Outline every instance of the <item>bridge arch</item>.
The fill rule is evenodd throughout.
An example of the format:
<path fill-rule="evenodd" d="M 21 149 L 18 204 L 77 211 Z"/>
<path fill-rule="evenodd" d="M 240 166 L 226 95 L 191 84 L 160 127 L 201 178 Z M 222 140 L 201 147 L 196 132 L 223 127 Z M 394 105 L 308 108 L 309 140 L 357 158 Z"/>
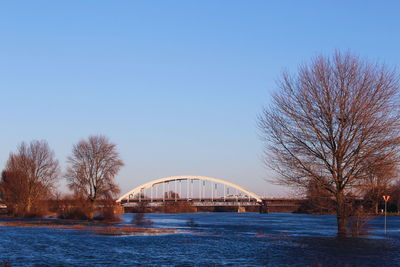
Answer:
<path fill-rule="evenodd" d="M 152 187 L 156 185 L 164 183 L 173 181 L 188 180 L 192 180 L 209 181 L 225 185 L 236 189 L 245 193 L 249 196 L 253 198 L 258 202 L 262 202 L 261 197 L 249 190 L 243 187 L 231 182 L 224 180 L 212 177 L 202 176 L 187 175 L 185 176 L 171 176 L 158 179 L 150 181 L 139 186 L 131 190 L 120 197 L 117 201 L 118 203 L 125 199 L 128 199 L 130 195 L 140 194 L 144 190 Z"/>

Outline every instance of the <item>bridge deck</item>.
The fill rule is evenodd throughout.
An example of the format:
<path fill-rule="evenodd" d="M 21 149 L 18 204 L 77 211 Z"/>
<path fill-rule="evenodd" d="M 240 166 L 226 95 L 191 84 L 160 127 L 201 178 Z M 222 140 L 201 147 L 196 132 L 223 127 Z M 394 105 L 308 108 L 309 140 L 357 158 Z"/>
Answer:
<path fill-rule="evenodd" d="M 191 198 L 193 199 L 180 198 L 174 199 L 176 198 L 152 198 L 154 199 L 149 198 L 133 199 L 127 200 L 123 200 L 122 199 L 121 204 L 129 203 L 144 202 L 144 203 L 151 202 L 173 202 L 177 201 L 182 202 L 251 202 L 256 203 L 258 202 L 254 199 L 242 198 L 231 198 L 226 197 L 225 199 L 223 198 Z"/>

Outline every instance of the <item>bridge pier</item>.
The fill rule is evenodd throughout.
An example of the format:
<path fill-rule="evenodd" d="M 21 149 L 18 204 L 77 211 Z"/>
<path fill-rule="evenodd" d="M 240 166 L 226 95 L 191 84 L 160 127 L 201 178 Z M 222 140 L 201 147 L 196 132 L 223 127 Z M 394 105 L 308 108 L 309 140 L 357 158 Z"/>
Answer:
<path fill-rule="evenodd" d="M 240 213 L 246 212 L 246 208 L 242 206 L 239 206 L 237 212 Z"/>
<path fill-rule="evenodd" d="M 263 200 L 259 207 L 259 213 L 269 213 L 267 202 L 264 200 Z"/>

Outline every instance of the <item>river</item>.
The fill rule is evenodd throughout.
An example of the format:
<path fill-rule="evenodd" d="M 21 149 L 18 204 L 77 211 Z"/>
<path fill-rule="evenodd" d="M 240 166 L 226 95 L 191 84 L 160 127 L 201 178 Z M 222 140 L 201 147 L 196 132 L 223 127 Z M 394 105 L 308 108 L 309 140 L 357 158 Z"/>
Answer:
<path fill-rule="evenodd" d="M 400 266 L 400 216 L 388 217 L 388 230 L 386 236 L 383 230 L 383 217 L 378 217 L 369 222 L 370 234 L 360 237 L 336 238 L 336 218 L 331 215 L 312 215 L 281 213 L 260 214 L 256 213 L 193 213 L 191 214 L 146 214 L 147 218 L 154 222 L 154 227 L 172 227 L 180 229 L 178 234 L 151 236 L 101 236 L 78 230 L 63 230 L 55 228 L 13 227 L 0 227 L 0 265 L 8 262 L 12 266 L 133 266 L 137 265 L 148 266 Z M 133 214 L 123 214 L 123 222 L 130 222 Z"/>

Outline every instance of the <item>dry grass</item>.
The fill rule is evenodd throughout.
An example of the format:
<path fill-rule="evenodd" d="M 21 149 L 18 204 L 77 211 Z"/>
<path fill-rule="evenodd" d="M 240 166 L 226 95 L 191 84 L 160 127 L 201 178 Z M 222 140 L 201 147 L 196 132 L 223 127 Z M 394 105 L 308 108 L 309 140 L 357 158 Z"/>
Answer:
<path fill-rule="evenodd" d="M 6 227 L 41 227 L 56 228 L 68 230 L 73 230 L 88 231 L 98 235 L 116 236 L 123 235 L 147 235 L 170 234 L 177 233 L 177 230 L 172 228 L 142 228 L 130 226 L 106 224 L 100 225 L 99 223 L 85 222 L 72 222 L 50 221 L 9 221 L 7 222 L 1 222 L 0 225 Z"/>
<path fill-rule="evenodd" d="M 177 232 L 177 230 L 176 229 L 168 228 L 167 229 L 161 228 L 141 228 L 130 226 L 110 226 L 108 227 L 93 227 L 91 230 L 95 233 L 99 235 L 113 235 L 111 236 L 120 235 L 133 235 L 144 234 L 149 235 L 168 234 L 172 234 Z"/>

